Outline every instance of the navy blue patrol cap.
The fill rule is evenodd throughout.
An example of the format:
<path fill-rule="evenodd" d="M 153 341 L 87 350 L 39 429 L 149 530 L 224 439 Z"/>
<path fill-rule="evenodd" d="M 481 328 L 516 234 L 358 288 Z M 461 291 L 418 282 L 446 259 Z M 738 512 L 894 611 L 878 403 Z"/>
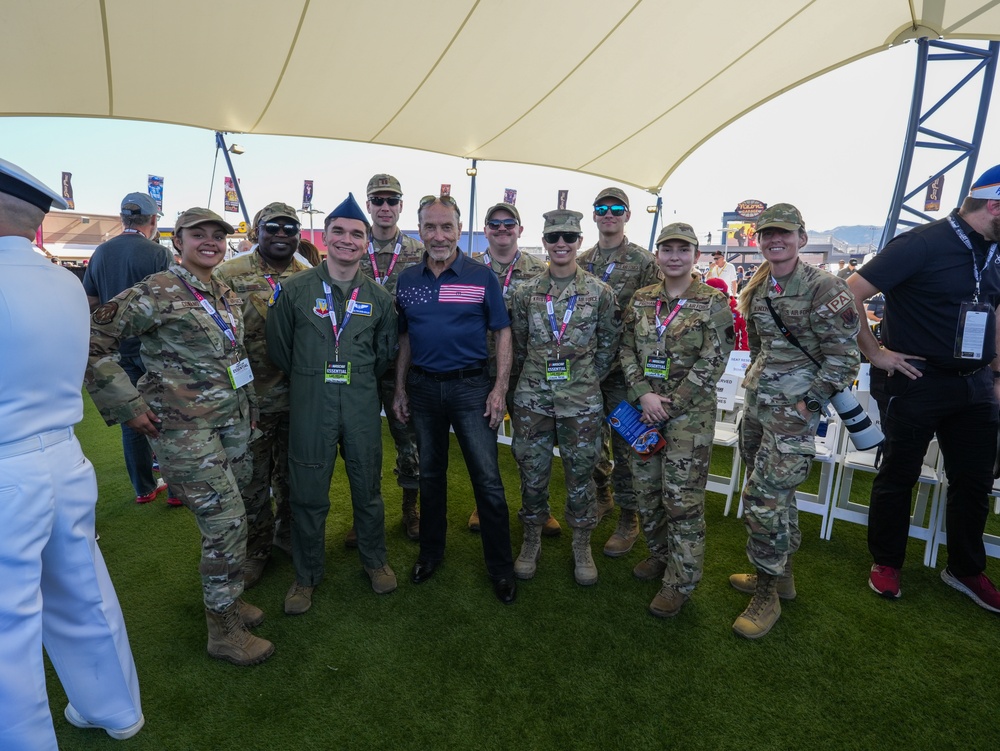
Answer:
<path fill-rule="evenodd" d="M 344 218 L 355 219 L 361 221 L 368 227 L 370 227 L 369 219 L 354 198 L 353 193 L 349 193 L 348 197 L 325 217 L 325 223 L 329 223 L 330 220 L 336 218 Z"/>
<path fill-rule="evenodd" d="M 18 166 L 4 159 L 0 159 L 0 192 L 16 197 L 48 213 L 51 208 L 68 209 L 68 203 L 64 198 L 33 176 Z"/>

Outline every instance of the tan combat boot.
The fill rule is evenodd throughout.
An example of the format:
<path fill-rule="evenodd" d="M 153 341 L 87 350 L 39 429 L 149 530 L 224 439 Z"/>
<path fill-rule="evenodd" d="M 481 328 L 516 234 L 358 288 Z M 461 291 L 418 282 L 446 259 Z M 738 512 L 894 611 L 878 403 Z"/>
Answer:
<path fill-rule="evenodd" d="M 205 609 L 208 628 L 208 643 L 207 650 L 210 657 L 225 660 L 241 666 L 248 666 L 260 663 L 270 657 L 274 650 L 274 646 L 270 641 L 257 637 L 250 633 L 241 617 L 239 602 L 233 602 L 222 614 Z"/>
<path fill-rule="evenodd" d="M 478 510 L 477 508 L 472 511 L 468 523 L 468 527 L 469 531 L 474 532 L 480 532 L 481 527 L 479 517 Z"/>
<path fill-rule="evenodd" d="M 572 546 L 574 557 L 574 577 L 576 582 L 583 586 L 589 586 L 598 582 L 598 571 L 592 556 L 590 542 L 591 530 L 574 528 Z"/>
<path fill-rule="evenodd" d="M 417 489 L 410 489 L 404 488 L 402 492 L 402 524 L 409 540 L 419 540 L 419 510 L 417 505 L 418 493 Z"/>
<path fill-rule="evenodd" d="M 540 558 L 541 548 L 540 536 L 542 531 L 542 526 L 525 523 L 524 526 L 522 547 L 519 555 L 514 564 L 514 573 L 517 578 L 526 580 L 534 577 L 537 567 L 537 562 Z"/>
<path fill-rule="evenodd" d="M 238 607 L 240 617 L 244 624 L 248 628 L 255 628 L 263 623 L 265 616 L 264 612 L 259 608 L 240 599 L 236 601 Z"/>
<path fill-rule="evenodd" d="M 550 515 L 542 528 L 542 535 L 548 537 L 558 537 L 561 533 L 561 527 L 557 519 L 550 514 Z"/>
<path fill-rule="evenodd" d="M 796 593 L 792 568 L 792 559 L 790 555 L 787 560 L 784 572 L 777 580 L 776 592 L 780 599 L 789 600 L 795 599 Z M 734 574 L 729 577 L 729 581 L 732 587 L 744 593 L 752 594 L 756 591 L 757 573 L 751 574 Z"/>
<path fill-rule="evenodd" d="M 258 583 L 264 571 L 268 561 L 268 558 L 247 558 L 241 566 L 244 579 L 244 589 L 251 589 Z"/>
<path fill-rule="evenodd" d="M 667 564 L 651 556 L 638 563 L 633 569 L 633 574 L 635 578 L 644 581 L 650 581 L 663 578 Z"/>
<path fill-rule="evenodd" d="M 617 528 L 605 544 L 604 549 L 604 555 L 611 557 L 621 557 L 630 552 L 638 536 L 639 531 L 638 516 L 636 510 L 622 508 Z"/>
<path fill-rule="evenodd" d="M 733 624 L 733 630 L 737 635 L 750 639 L 756 639 L 766 635 L 777 621 L 781 613 L 780 601 L 776 591 L 778 577 L 758 571 L 755 593 L 748 606 Z"/>
<path fill-rule="evenodd" d="M 597 487 L 597 517 L 598 523 L 609 513 L 614 509 L 614 500 L 610 483 L 601 487 Z"/>
<path fill-rule="evenodd" d="M 680 611 L 685 602 L 688 600 L 688 596 L 681 593 L 673 587 L 667 584 L 663 584 L 659 592 L 656 594 L 648 607 L 649 612 L 656 617 L 665 618 L 675 617 Z"/>

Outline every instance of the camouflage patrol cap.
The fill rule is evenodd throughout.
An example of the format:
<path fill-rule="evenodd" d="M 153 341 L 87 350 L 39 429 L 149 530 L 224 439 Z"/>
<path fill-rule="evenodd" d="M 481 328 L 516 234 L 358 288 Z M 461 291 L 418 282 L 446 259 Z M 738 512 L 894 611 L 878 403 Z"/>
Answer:
<path fill-rule="evenodd" d="M 509 213 L 517 220 L 519 225 L 521 224 L 521 219 L 518 211 L 514 205 L 502 202 L 490 207 L 486 212 L 484 222 L 489 222 L 493 214 L 498 211 L 503 210 Z"/>
<path fill-rule="evenodd" d="M 691 243 L 697 248 L 699 244 L 696 234 L 692 226 L 686 223 L 672 223 L 664 227 L 659 234 L 656 239 L 654 247 L 658 247 L 660 244 L 672 239 L 681 240 Z"/>
<path fill-rule="evenodd" d="M 607 187 L 600 192 L 594 200 L 594 205 L 598 204 L 605 199 L 612 198 L 619 201 L 628 209 L 630 209 L 629 199 L 626 193 L 619 188 L 613 187 Z"/>
<path fill-rule="evenodd" d="M 779 203 L 768 207 L 760 214 L 756 221 L 756 229 L 758 233 L 764 229 L 774 227 L 790 231 L 805 229 L 804 222 L 798 209 L 789 203 Z"/>
<path fill-rule="evenodd" d="M 582 234 L 581 221 L 583 218 L 583 214 L 579 212 L 565 209 L 558 209 L 547 212 L 543 215 L 544 221 L 543 233 L 556 232 L 573 232 Z"/>
<path fill-rule="evenodd" d="M 197 207 L 193 207 L 181 213 L 175 222 L 174 227 L 175 234 L 180 229 L 193 227 L 205 223 L 216 223 L 225 229 L 228 234 L 235 234 L 235 228 L 210 209 Z"/>
<path fill-rule="evenodd" d="M 295 209 L 289 205 L 281 202 L 272 202 L 263 208 L 256 217 L 255 224 L 263 223 L 279 217 L 284 217 L 289 218 L 297 222 L 298 220 L 297 213 Z"/>
<path fill-rule="evenodd" d="M 366 195 L 370 195 L 383 192 L 392 193 L 402 196 L 402 190 L 399 182 L 394 176 L 387 174 L 382 173 L 374 175 L 369 181 L 366 190 Z"/>

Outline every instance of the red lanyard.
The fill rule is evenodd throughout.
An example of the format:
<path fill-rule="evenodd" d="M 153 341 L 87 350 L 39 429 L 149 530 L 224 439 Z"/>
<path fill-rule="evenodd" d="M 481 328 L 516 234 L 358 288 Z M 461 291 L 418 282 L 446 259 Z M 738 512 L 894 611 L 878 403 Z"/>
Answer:
<path fill-rule="evenodd" d="M 663 333 L 667 327 L 672 321 L 684 305 L 687 299 L 680 299 L 678 303 L 664 321 L 660 321 L 659 316 L 662 306 L 663 301 L 658 298 L 655 308 L 654 317 L 656 326 L 658 343 L 660 342 Z"/>
<path fill-rule="evenodd" d="M 400 233 L 393 251 L 393 256 L 385 276 L 380 278 L 376 258 L 373 241 L 369 242 L 368 253 L 373 272 L 374 279 L 379 285 L 383 286 L 391 275 L 400 254 L 402 245 L 402 233 Z"/>

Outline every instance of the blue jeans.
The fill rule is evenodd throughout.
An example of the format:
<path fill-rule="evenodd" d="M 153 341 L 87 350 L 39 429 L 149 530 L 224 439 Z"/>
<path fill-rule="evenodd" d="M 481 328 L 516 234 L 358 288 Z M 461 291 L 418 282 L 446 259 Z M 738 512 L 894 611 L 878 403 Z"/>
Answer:
<path fill-rule="evenodd" d="M 419 559 L 437 562 L 443 558 L 447 525 L 447 475 L 450 438 L 449 427 L 454 429 L 472 484 L 480 520 L 485 563 L 491 579 L 513 577 L 513 559 L 511 547 L 508 509 L 499 470 L 496 431 L 489 426 L 489 418 L 483 416 L 493 380 L 486 374 L 468 378 L 439 382 L 428 376 L 411 370 L 406 380 L 412 419 L 416 434 L 419 457 L 419 483 L 421 510 Z"/>
<path fill-rule="evenodd" d="M 121 426 L 123 453 L 127 471 L 137 496 L 149 494 L 155 489 L 157 484 L 152 470 L 153 452 L 148 440 L 144 435 L 135 431 L 123 422 Z M 140 356 L 131 357 L 121 356 L 120 365 L 134 387 L 140 378 L 146 371 Z"/>

